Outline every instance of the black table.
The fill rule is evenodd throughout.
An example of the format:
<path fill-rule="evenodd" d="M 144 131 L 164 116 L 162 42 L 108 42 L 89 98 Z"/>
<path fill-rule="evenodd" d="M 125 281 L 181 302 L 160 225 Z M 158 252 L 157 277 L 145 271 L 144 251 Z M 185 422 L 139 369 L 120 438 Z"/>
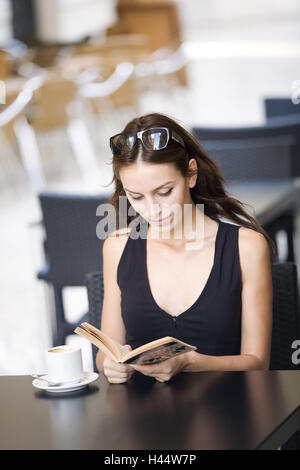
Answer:
<path fill-rule="evenodd" d="M 236 198 L 243 203 L 249 204 L 244 207 L 250 214 L 257 218 L 270 237 L 276 242 L 276 234 L 281 230 L 285 231 L 287 238 L 287 254 L 286 259 L 280 261 L 295 261 L 294 239 L 295 225 L 295 217 L 299 215 L 300 201 L 300 178 L 286 180 L 250 180 L 246 182 L 238 182 L 234 184 L 227 185 L 226 188 L 232 196 Z"/>
<path fill-rule="evenodd" d="M 299 210 L 300 204 L 300 178 L 295 179 L 285 180 L 250 180 L 246 182 L 240 182 L 233 184 L 227 185 L 226 188 L 231 194 L 243 203 L 249 204 L 250 207 L 246 206 L 246 209 L 259 220 L 262 225 L 267 225 L 271 223 L 282 214 L 292 209 Z"/>
<path fill-rule="evenodd" d="M 154 450 L 239 449 L 276 449 L 292 435 L 300 426 L 300 371 L 250 371 L 246 372 L 207 372 L 178 374 L 170 382 L 162 383 L 136 373 L 128 384 L 109 384 L 102 375 L 85 390 L 54 395 L 35 389 L 30 376 L 0 376 L 0 449 L 57 449 Z"/>

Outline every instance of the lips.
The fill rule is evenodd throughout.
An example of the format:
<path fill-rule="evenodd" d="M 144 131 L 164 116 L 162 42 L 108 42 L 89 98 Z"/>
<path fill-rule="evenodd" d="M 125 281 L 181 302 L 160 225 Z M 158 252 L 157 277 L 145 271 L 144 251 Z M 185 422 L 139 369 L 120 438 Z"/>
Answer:
<path fill-rule="evenodd" d="M 168 219 L 170 216 L 167 216 L 167 217 L 160 219 L 156 220 L 152 220 L 151 218 L 151 222 L 158 223 L 162 222 Z"/>

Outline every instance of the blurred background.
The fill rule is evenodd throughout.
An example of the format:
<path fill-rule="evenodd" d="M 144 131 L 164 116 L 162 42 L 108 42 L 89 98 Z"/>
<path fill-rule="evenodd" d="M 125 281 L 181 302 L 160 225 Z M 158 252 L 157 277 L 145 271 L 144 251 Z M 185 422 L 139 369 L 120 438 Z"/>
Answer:
<path fill-rule="evenodd" d="M 277 261 L 294 261 L 299 265 L 300 253 L 299 214 L 300 139 L 300 3 L 296 0 L 245 0 L 241 3 L 229 0 L 0 0 L 0 274 L 0 374 L 26 374 L 44 372 L 44 351 L 57 342 L 83 344 L 85 368 L 92 367 L 91 347 L 85 340 L 70 334 L 72 328 L 88 310 L 88 299 L 84 274 L 101 267 L 101 244 L 95 234 L 97 205 L 113 192 L 109 137 L 121 130 L 130 119 L 149 112 L 166 113 L 196 135 L 218 161 L 232 191 L 256 214 L 277 243 Z"/>

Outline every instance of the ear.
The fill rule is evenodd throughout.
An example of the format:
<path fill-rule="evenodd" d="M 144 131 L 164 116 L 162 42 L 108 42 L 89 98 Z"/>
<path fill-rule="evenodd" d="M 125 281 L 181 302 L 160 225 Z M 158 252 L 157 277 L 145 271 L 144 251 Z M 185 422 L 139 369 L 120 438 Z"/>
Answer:
<path fill-rule="evenodd" d="M 197 179 L 198 174 L 197 171 L 198 170 L 197 163 L 195 158 L 191 158 L 189 161 L 189 168 L 188 166 L 189 171 L 193 171 L 194 174 L 193 175 L 188 177 L 189 187 L 189 188 L 193 188 L 195 186 Z"/>

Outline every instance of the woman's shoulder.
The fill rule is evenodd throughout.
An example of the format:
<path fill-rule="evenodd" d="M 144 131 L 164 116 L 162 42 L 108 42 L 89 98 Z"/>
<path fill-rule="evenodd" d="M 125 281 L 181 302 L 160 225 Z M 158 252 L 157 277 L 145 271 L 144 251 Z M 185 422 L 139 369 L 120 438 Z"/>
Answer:
<path fill-rule="evenodd" d="M 239 229 L 239 253 L 240 261 L 242 269 L 246 272 L 251 271 L 259 273 L 259 271 L 263 266 L 269 264 L 270 254 L 270 250 L 268 242 L 263 234 L 253 229 L 248 228 L 240 226 Z"/>
<path fill-rule="evenodd" d="M 117 254 L 115 255 L 120 257 L 120 256 L 124 248 L 130 234 L 131 228 L 129 227 L 123 227 L 112 232 L 107 236 L 103 243 L 103 253 L 109 253 L 110 257 L 113 254 Z"/>
<path fill-rule="evenodd" d="M 253 229 L 241 226 L 239 226 L 239 244 L 242 249 L 249 255 L 260 252 L 266 251 L 268 248 L 268 242 L 263 234 Z"/>

